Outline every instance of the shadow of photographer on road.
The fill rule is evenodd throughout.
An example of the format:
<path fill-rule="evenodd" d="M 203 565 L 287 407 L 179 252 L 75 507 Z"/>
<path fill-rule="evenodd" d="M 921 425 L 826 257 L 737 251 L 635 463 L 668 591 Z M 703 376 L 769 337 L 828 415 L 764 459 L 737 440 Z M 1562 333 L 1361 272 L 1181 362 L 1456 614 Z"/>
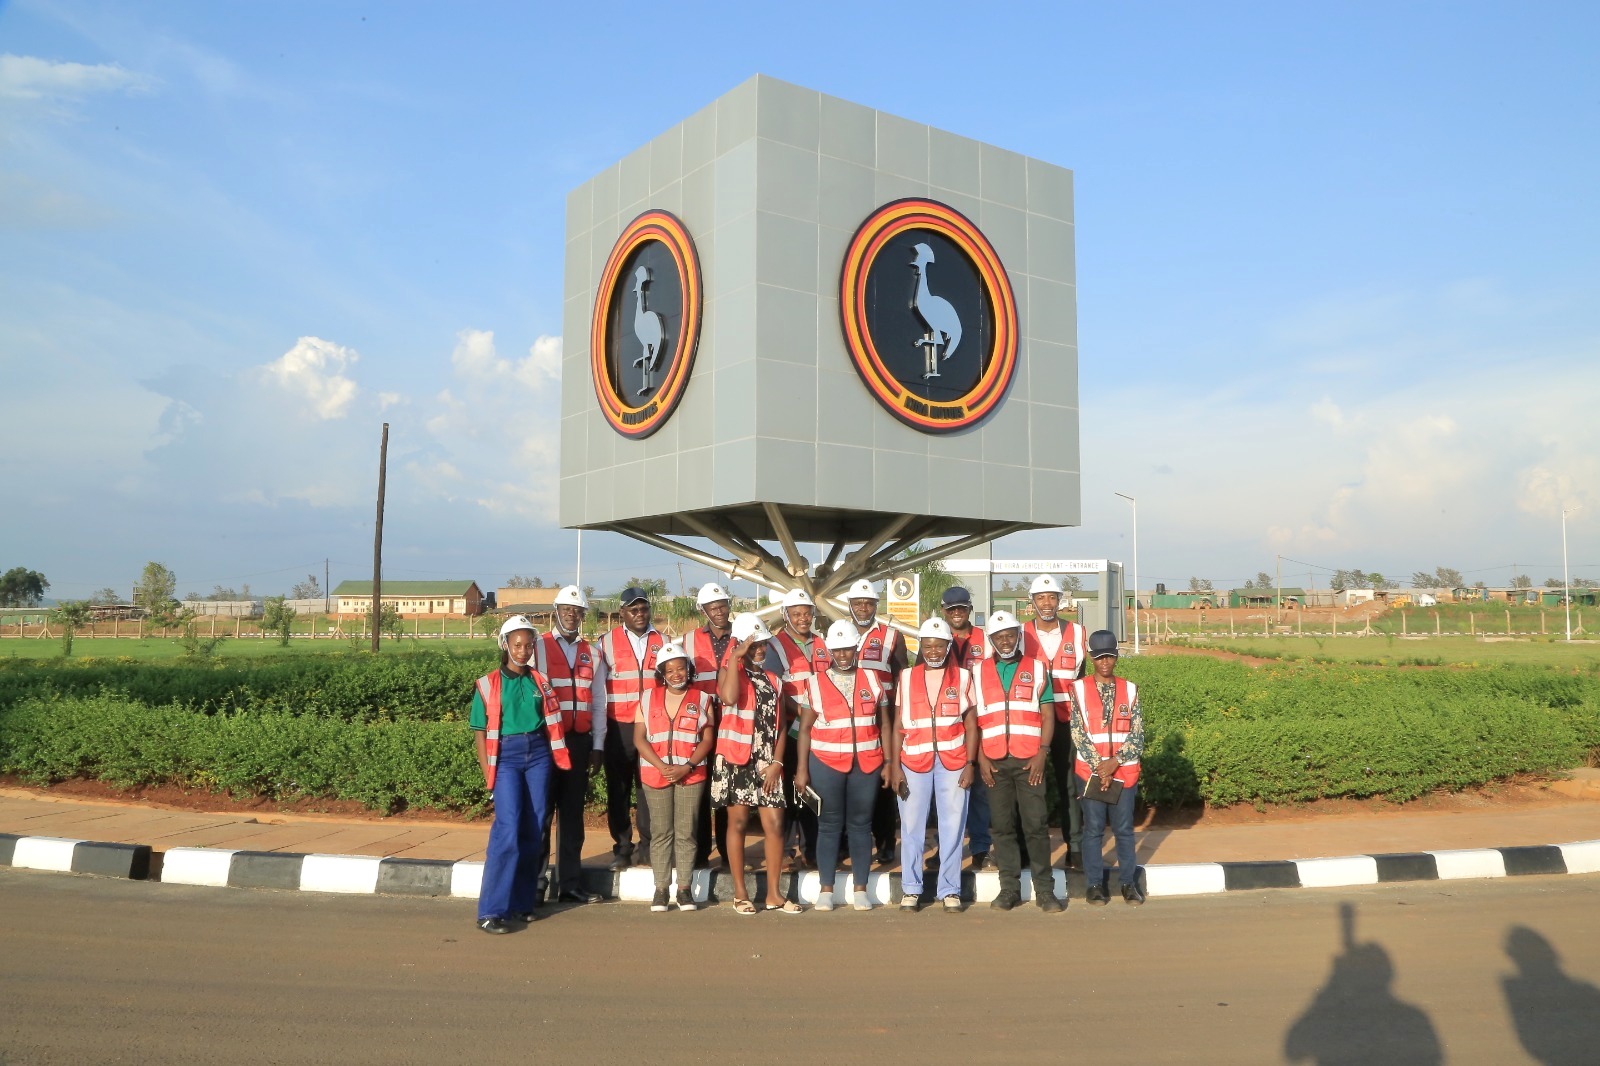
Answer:
<path fill-rule="evenodd" d="M 1563 972 L 1557 952 L 1544 936 L 1524 926 L 1514 926 L 1507 933 L 1505 951 L 1518 968 L 1517 974 L 1502 979 L 1502 985 L 1517 1036 L 1525 1051 L 1536 1061 L 1546 1064 L 1587 1064 L 1596 1061 L 1596 1044 L 1600 1039 L 1600 989 L 1589 983 L 1570 977 Z"/>
<path fill-rule="evenodd" d="M 1310 1061 L 1321 1066 L 1383 1062 L 1429 1064 L 1442 1062 L 1442 1048 L 1429 1018 L 1423 1011 L 1396 998 L 1391 991 L 1395 971 L 1387 951 L 1377 943 L 1355 943 L 1353 905 L 1342 902 L 1340 912 L 1343 952 L 1333 959 L 1331 974 L 1304 1014 L 1291 1027 L 1285 1037 L 1284 1054 L 1290 1062 Z"/>

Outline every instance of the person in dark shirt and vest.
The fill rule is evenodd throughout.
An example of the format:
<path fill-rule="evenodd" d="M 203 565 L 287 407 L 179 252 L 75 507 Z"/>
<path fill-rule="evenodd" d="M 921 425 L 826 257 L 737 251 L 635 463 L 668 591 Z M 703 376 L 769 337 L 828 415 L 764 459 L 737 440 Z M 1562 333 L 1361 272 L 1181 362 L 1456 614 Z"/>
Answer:
<path fill-rule="evenodd" d="M 858 668 L 874 671 L 882 685 L 889 706 L 893 706 L 895 684 L 908 664 L 906 643 L 897 631 L 877 614 L 880 599 L 872 582 L 862 579 L 852 584 L 846 595 L 851 621 L 858 636 Z M 898 802 L 894 794 L 885 788 L 878 791 L 874 804 L 871 827 L 877 862 L 887 865 L 894 863 L 898 831 Z"/>
<path fill-rule="evenodd" d="M 976 669 L 988 652 L 984 630 L 971 624 L 973 606 L 969 589 L 957 584 L 945 590 L 941 597 L 941 612 L 951 631 L 951 647 L 949 653 L 956 665 L 971 672 Z M 969 792 L 968 812 L 966 825 L 972 870 L 981 870 L 988 866 L 992 842 L 990 806 L 987 787 L 980 778 L 975 778 Z"/>
<path fill-rule="evenodd" d="M 1053 694 L 1047 663 L 1022 652 L 1020 623 L 1006 611 L 992 613 L 985 631 L 994 654 L 980 661 L 973 673 L 977 725 L 980 735 L 977 756 L 979 776 L 990 789 L 992 828 L 1001 889 L 990 906 L 1007 911 L 1021 903 L 1021 842 L 1025 841 L 1032 875 L 1032 891 L 1036 904 L 1047 912 L 1059 912 L 1065 907 L 1055 893 L 1049 846 L 1045 766 L 1055 721 L 1051 706 Z"/>
<path fill-rule="evenodd" d="M 649 866 L 651 828 L 648 807 L 641 796 L 635 805 L 635 792 L 639 779 L 639 760 L 633 727 L 644 688 L 654 684 L 655 657 L 665 640 L 652 624 L 652 605 L 643 589 L 633 585 L 621 591 L 619 607 L 624 622 L 601 637 L 599 642 L 608 675 L 605 683 L 608 724 L 604 739 L 603 762 L 607 795 L 607 823 L 613 842 L 611 871 L 618 872 L 637 862 Z M 639 839 L 637 854 L 633 842 L 633 828 L 636 821 Z"/>
<path fill-rule="evenodd" d="M 1081 859 L 1082 837 L 1080 805 L 1075 784 L 1074 765 L 1075 760 L 1070 727 L 1071 702 L 1067 695 L 1070 684 L 1085 673 L 1087 632 L 1079 622 L 1062 619 L 1060 615 L 1064 592 L 1054 575 L 1037 576 L 1029 589 L 1035 618 L 1023 627 L 1022 647 L 1025 654 L 1049 664 L 1056 724 L 1050 747 L 1050 756 L 1057 792 L 1063 840 L 1068 844 L 1066 867 Z"/>
<path fill-rule="evenodd" d="M 1115 837 L 1119 880 L 1124 901 L 1131 905 L 1142 905 L 1145 896 L 1139 886 L 1133 826 L 1133 817 L 1144 739 L 1142 716 L 1136 685 L 1115 675 L 1118 652 L 1117 636 L 1109 630 L 1098 630 L 1087 638 L 1093 664 L 1093 676 L 1072 682 L 1072 733 L 1077 754 L 1076 773 L 1081 789 L 1094 777 L 1113 791 L 1120 785 L 1120 792 L 1111 803 L 1083 794 L 1083 865 L 1088 884 L 1086 898 L 1090 904 L 1103 905 L 1109 900 L 1103 856 L 1103 836 L 1108 823 Z"/>
<path fill-rule="evenodd" d="M 771 638 L 765 668 L 779 676 L 782 682 L 782 708 L 787 735 L 784 760 L 785 781 L 792 783 L 797 764 L 801 712 L 809 706 L 810 678 L 827 670 L 830 658 L 822 636 L 815 631 L 816 611 L 812 597 L 803 589 L 790 589 L 783 597 L 781 613 L 786 625 Z M 816 864 L 817 817 L 811 809 L 794 802 L 787 810 L 785 820 L 785 841 L 795 839 L 791 861 L 796 872 Z"/>
<path fill-rule="evenodd" d="M 704 625 L 689 631 L 684 637 L 683 646 L 691 662 L 691 685 L 710 698 L 715 718 L 718 669 L 731 641 L 731 599 L 727 591 L 715 583 L 707 583 L 697 590 L 697 604 L 706 621 Z M 719 856 L 726 856 L 727 813 L 724 807 L 713 812 L 708 788 L 703 791 L 697 827 L 695 867 L 709 866 L 711 848 L 714 841 Z"/>
<path fill-rule="evenodd" d="M 535 898 L 553 768 L 571 769 L 563 711 L 549 680 L 530 666 L 538 633 L 530 620 L 520 615 L 508 619 L 499 630 L 500 666 L 477 681 L 468 723 L 474 731 L 476 755 L 494 801 L 494 820 L 491 826 L 479 898 L 478 927 L 487 933 L 498 934 L 510 932 L 509 922 L 530 922 L 536 919 Z"/>

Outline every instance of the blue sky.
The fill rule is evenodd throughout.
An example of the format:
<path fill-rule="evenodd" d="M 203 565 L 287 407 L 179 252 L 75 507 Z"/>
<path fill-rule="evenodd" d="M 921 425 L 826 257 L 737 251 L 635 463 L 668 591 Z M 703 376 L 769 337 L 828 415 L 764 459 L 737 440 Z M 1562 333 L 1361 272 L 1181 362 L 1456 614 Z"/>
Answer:
<path fill-rule="evenodd" d="M 1139 497 L 1142 582 L 1235 584 L 1286 557 L 1401 576 L 1445 564 L 1494 582 L 1560 572 L 1560 508 L 1566 505 L 1574 574 L 1600 575 L 1600 65 L 1600 9 L 1584 4 L 705 5 L 129 4 L 11 2 L 0 5 L 0 432 L 10 500 L 0 563 L 43 570 L 59 597 L 129 586 L 147 558 L 166 562 L 185 591 L 220 584 L 276 592 L 332 557 L 334 582 L 369 568 L 378 423 L 392 423 L 385 571 L 393 578 L 571 576 L 576 537 L 555 525 L 554 478 L 564 204 L 567 191 L 754 73 L 765 73 L 1070 167 L 1076 171 L 1084 526 L 1008 538 L 998 555 L 1132 558 L 1126 492 Z M 612 535 L 587 536 L 584 581 L 608 589 L 635 572 L 676 576 L 673 559 Z"/>

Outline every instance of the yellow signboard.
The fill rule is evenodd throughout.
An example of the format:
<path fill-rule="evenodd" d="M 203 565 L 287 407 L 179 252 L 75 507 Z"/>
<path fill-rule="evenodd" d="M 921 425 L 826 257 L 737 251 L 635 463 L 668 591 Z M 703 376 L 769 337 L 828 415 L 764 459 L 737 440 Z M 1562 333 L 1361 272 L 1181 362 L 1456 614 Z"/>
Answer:
<path fill-rule="evenodd" d="M 891 575 L 886 582 L 887 602 L 887 613 L 890 618 L 914 629 L 920 626 L 920 577 L 915 574 Z M 918 640 L 913 637 L 905 637 L 909 659 L 914 660 L 918 649 Z"/>

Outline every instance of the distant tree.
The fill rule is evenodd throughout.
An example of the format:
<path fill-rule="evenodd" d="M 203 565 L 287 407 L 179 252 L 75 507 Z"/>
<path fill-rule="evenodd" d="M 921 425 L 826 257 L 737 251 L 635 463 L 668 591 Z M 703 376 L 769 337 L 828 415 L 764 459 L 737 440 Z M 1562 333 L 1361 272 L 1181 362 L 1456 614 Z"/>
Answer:
<path fill-rule="evenodd" d="M 90 623 L 91 616 L 88 601 L 69 601 L 57 605 L 50 613 L 51 620 L 62 626 L 62 657 L 71 657 L 73 653 L 73 646 L 76 630 Z"/>
<path fill-rule="evenodd" d="M 308 573 L 306 581 L 297 583 L 292 588 L 288 598 L 300 600 L 307 599 L 319 599 L 325 597 L 320 583 L 315 575 Z"/>
<path fill-rule="evenodd" d="M 1512 582 L 1512 588 L 1525 589 L 1532 587 L 1532 580 L 1529 575 L 1524 574 L 1514 576 Z"/>
<path fill-rule="evenodd" d="M 21 567 L 13 567 L 0 576 L 0 607 L 21 607 L 34 606 L 39 604 L 50 584 L 42 573 Z"/>
<path fill-rule="evenodd" d="M 1214 591 L 1212 581 L 1208 579 L 1201 579 L 1195 576 L 1191 576 L 1189 580 L 1189 590 L 1196 593 L 1209 592 Z"/>
<path fill-rule="evenodd" d="M 919 542 L 905 551 L 895 562 L 902 564 L 902 571 L 917 575 L 919 579 L 919 609 L 923 616 L 937 615 L 940 611 L 943 592 L 958 583 L 958 579 L 947 571 L 940 561 L 917 563 L 917 556 L 925 554 L 928 550 L 925 544 Z"/>
<path fill-rule="evenodd" d="M 1571 588 L 1592 588 L 1597 587 L 1597 581 L 1594 579 L 1580 577 L 1571 579 Z"/>
<path fill-rule="evenodd" d="M 379 632 L 390 635 L 392 639 L 399 640 L 402 620 L 397 606 L 389 602 L 385 602 L 381 604 L 378 626 Z"/>
<path fill-rule="evenodd" d="M 1544 580 L 1544 587 L 1549 588 L 1560 588 L 1564 587 L 1564 583 L 1562 579 L 1558 577 L 1551 577 Z"/>
<path fill-rule="evenodd" d="M 582 590 L 586 599 L 592 600 L 596 597 L 597 593 L 595 586 L 591 585 L 585 585 Z"/>
<path fill-rule="evenodd" d="M 1385 590 L 1399 588 L 1399 582 L 1387 578 L 1379 572 L 1373 572 L 1366 575 L 1370 587 L 1376 590 Z"/>
<path fill-rule="evenodd" d="M 1474 583 L 1472 587 L 1476 589 L 1486 589 L 1486 583 L 1480 580 Z"/>
<path fill-rule="evenodd" d="M 1464 576 L 1460 570 L 1440 566 L 1436 569 L 1435 576 L 1438 588 L 1452 588 L 1463 587 L 1465 583 Z"/>
<path fill-rule="evenodd" d="M 1081 578 L 1077 575 L 1067 575 L 1061 582 L 1064 594 L 1064 600 L 1068 600 L 1081 594 L 1083 590 Z"/>
<path fill-rule="evenodd" d="M 114 589 L 107 587 L 95 592 L 90 598 L 88 602 L 93 605 L 114 605 L 120 603 L 121 599 Z"/>
<path fill-rule="evenodd" d="M 654 578 L 650 579 L 637 577 L 629 577 L 624 587 L 636 586 L 644 590 L 645 594 L 653 601 L 666 597 L 668 590 L 666 579 Z"/>
<path fill-rule="evenodd" d="M 1413 588 L 1426 588 L 1443 587 L 1435 585 L 1435 573 L 1424 571 L 1416 571 L 1411 575 L 1410 584 Z"/>
<path fill-rule="evenodd" d="M 1258 572 L 1256 578 L 1245 581 L 1243 588 L 1250 590 L 1269 590 L 1275 587 L 1274 577 L 1266 572 Z"/>
<path fill-rule="evenodd" d="M 285 596 L 267 597 L 263 603 L 263 612 L 260 624 L 263 632 L 278 634 L 280 646 L 288 647 L 293 624 L 297 616 L 297 611 L 287 605 Z"/>
<path fill-rule="evenodd" d="M 504 587 L 511 588 L 542 588 L 544 583 L 542 578 L 534 577 L 530 578 L 522 575 L 514 575 L 507 580 Z"/>
<path fill-rule="evenodd" d="M 172 618 L 176 579 L 174 573 L 159 562 L 151 561 L 146 564 L 134 591 L 134 603 L 143 608 L 152 619 L 165 620 Z"/>

